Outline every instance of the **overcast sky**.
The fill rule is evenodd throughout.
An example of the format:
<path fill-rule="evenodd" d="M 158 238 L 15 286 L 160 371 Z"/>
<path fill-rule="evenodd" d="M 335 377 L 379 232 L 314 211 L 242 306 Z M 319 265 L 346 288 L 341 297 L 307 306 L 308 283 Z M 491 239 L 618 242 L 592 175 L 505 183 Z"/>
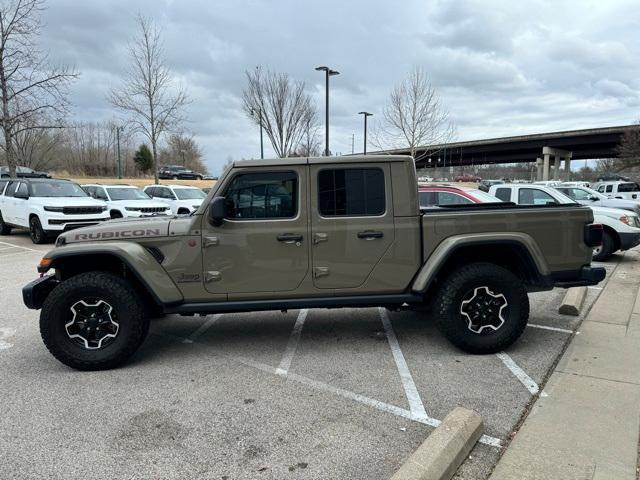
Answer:
<path fill-rule="evenodd" d="M 436 1 L 308 0 L 304 1 L 180 0 L 50 0 L 44 18 L 46 25 L 42 41 L 53 60 L 75 65 L 82 75 L 72 88 L 73 116 L 81 120 L 107 120 L 118 115 L 104 99 L 110 87 L 118 84 L 127 62 L 127 41 L 134 32 L 136 12 L 152 18 L 162 28 L 168 66 L 188 89 L 192 100 L 185 129 L 195 135 L 211 173 L 218 173 L 226 159 L 259 157 L 259 133 L 241 112 L 241 96 L 245 81 L 245 70 L 260 65 L 305 81 L 324 119 L 324 76 L 313 67 L 326 64 L 342 73 L 331 81 L 331 149 L 335 152 L 351 153 L 351 137 L 355 132 L 356 152 L 362 148 L 362 119 L 356 113 L 364 109 L 376 114 L 369 121 L 377 122 L 391 87 L 403 79 L 415 64 L 427 70 L 457 126 L 457 140 L 463 140 L 581 128 L 629 124 L 640 118 L 640 11 L 638 0 L 620 1 Z"/>

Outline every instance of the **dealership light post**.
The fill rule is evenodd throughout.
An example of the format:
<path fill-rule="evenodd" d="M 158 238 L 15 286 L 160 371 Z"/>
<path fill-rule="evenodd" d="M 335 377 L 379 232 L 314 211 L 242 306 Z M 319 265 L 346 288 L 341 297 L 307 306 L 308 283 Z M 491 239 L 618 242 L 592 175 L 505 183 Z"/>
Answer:
<path fill-rule="evenodd" d="M 363 154 L 366 155 L 367 153 L 367 119 L 369 116 L 373 116 L 373 114 L 365 111 L 358 112 L 360 113 L 358 114 L 363 115 L 364 119 L 364 143 Z"/>
<path fill-rule="evenodd" d="M 329 76 L 339 75 L 339 72 L 330 68 L 326 66 L 320 66 L 315 68 L 316 71 L 325 71 L 325 104 L 326 102 L 325 109 L 325 156 L 330 156 L 329 143 Z"/>

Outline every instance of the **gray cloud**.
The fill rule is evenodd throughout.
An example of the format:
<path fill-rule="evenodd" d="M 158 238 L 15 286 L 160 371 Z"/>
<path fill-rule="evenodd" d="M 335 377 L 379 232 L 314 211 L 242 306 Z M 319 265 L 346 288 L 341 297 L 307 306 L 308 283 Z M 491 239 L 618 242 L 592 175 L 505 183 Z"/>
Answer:
<path fill-rule="evenodd" d="M 426 68 L 458 127 L 458 138 L 464 139 L 628 123 L 638 116 L 640 77 L 638 70 L 640 13 L 636 0 L 623 0 L 586 4 L 580 0 L 515 2 L 487 0 L 379 2 L 326 0 L 322 2 L 201 0 L 180 1 L 54 0 L 47 6 L 42 44 L 54 60 L 75 65 L 83 74 L 72 90 L 75 118 L 89 120 L 113 118 L 116 114 L 104 98 L 110 86 L 117 85 L 126 67 L 127 42 L 135 29 L 134 17 L 138 12 L 151 17 L 162 27 L 167 60 L 179 81 L 188 87 L 193 101 L 189 107 L 187 129 L 196 135 L 212 171 L 217 172 L 228 157 L 247 158 L 259 155 L 258 131 L 243 115 L 240 108 L 245 71 L 259 65 L 289 74 L 305 82 L 323 117 L 324 81 L 314 67 L 326 63 L 342 73 L 332 79 L 332 151 L 350 153 L 352 133 L 356 135 L 356 149 L 360 150 L 362 121 L 357 112 L 364 109 L 374 112 L 373 124 L 380 121 L 382 108 L 390 90 L 415 64 Z"/>

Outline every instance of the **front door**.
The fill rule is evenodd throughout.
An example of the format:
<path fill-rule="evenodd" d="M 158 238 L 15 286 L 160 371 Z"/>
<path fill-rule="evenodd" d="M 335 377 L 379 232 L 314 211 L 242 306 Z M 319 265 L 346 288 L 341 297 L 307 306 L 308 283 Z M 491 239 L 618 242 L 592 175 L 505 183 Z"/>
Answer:
<path fill-rule="evenodd" d="M 315 288 L 328 289 L 348 289 L 358 287 L 364 283 L 374 268 L 394 241 L 394 225 L 390 171 L 389 165 L 385 163 L 362 163 L 355 167 L 343 167 L 337 164 L 315 164 L 310 166 L 311 203 L 312 265 Z"/>
<path fill-rule="evenodd" d="M 205 288 L 212 293 L 223 293 L 242 298 L 243 294 L 288 292 L 296 289 L 304 279 L 309 268 L 309 249 L 307 203 L 307 165 L 294 166 L 238 170 L 222 187 L 219 195 L 225 196 L 227 204 L 227 215 L 222 225 L 218 227 L 209 225 L 207 218 L 203 219 L 202 240 Z"/>

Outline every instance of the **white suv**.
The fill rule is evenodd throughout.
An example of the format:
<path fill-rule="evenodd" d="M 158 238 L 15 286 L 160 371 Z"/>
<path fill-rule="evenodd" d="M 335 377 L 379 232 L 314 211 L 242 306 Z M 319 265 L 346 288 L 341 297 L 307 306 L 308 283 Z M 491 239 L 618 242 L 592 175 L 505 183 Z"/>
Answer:
<path fill-rule="evenodd" d="M 149 185 L 144 187 L 144 192 L 153 199 L 163 202 L 171 207 L 171 211 L 175 214 L 189 214 L 197 210 L 204 199 L 207 195 L 200 189 L 195 187 L 179 185 Z"/>
<path fill-rule="evenodd" d="M 65 180 L 41 179 L 21 179 L 0 181 L 0 234 L 5 235 L 9 234 L 13 228 L 29 229 L 32 242 L 36 244 L 44 243 L 55 238 L 59 233 L 73 229 L 97 224 L 110 218 L 106 204 L 90 197 L 75 183 Z"/>
<path fill-rule="evenodd" d="M 82 186 L 83 190 L 93 198 L 106 202 L 111 218 L 146 217 L 171 214 L 171 209 L 167 204 L 152 199 L 144 192 L 140 189 L 134 186 L 124 185 L 108 185 L 86 184 Z"/>

